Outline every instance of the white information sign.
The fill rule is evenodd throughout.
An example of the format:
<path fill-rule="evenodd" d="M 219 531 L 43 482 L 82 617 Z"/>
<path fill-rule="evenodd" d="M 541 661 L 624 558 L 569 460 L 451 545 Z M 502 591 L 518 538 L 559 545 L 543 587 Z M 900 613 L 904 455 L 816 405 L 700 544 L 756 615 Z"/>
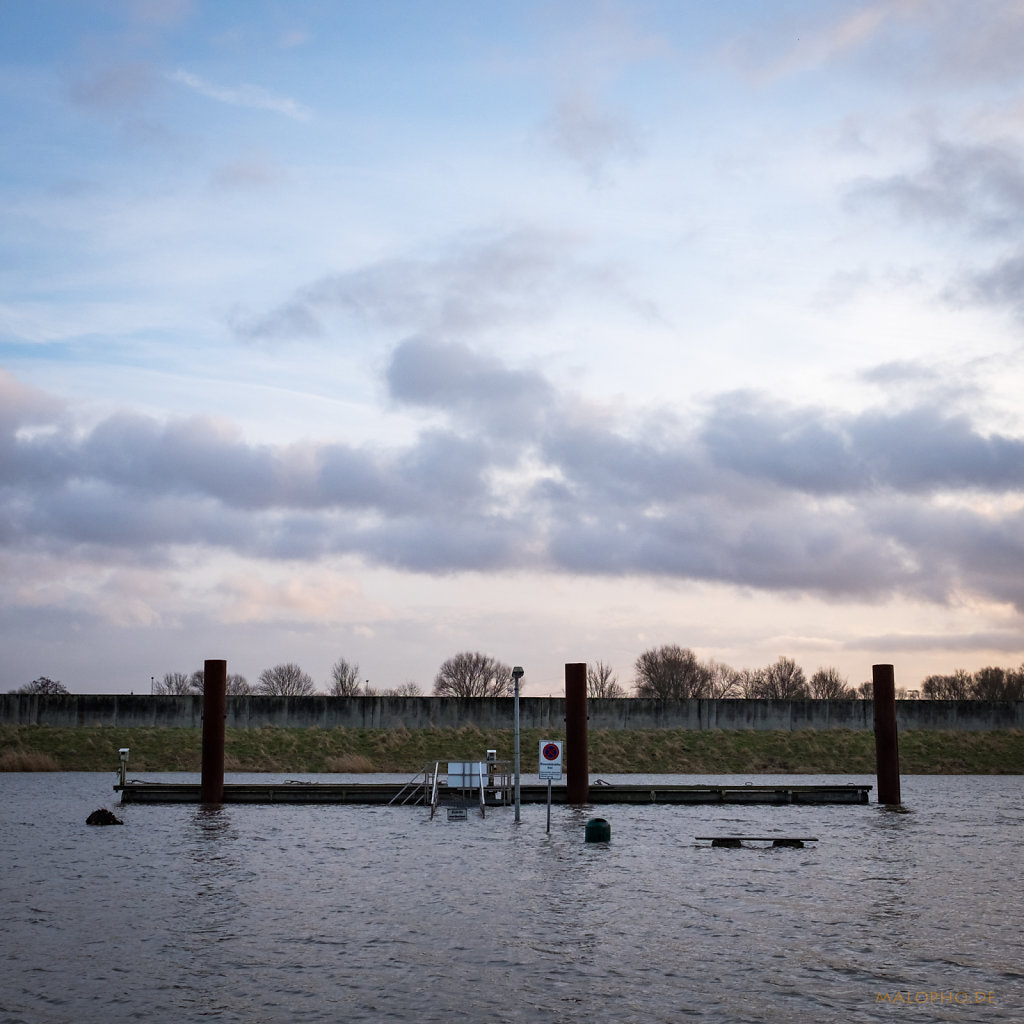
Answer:
<path fill-rule="evenodd" d="M 562 776 L 563 745 L 561 740 L 542 740 L 539 745 L 539 780 L 560 780 Z"/>

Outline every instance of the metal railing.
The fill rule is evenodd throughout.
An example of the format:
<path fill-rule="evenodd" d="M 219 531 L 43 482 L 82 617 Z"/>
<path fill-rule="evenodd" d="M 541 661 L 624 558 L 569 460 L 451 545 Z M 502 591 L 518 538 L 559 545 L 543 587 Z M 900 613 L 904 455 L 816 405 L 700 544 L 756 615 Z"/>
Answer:
<path fill-rule="evenodd" d="M 478 762 L 476 776 L 471 785 L 456 785 L 452 790 L 458 790 L 463 801 L 474 794 L 482 817 L 486 817 L 486 808 L 488 792 L 493 796 L 492 804 L 505 805 L 511 803 L 511 778 L 509 762 Z M 434 816 L 441 801 L 443 790 L 450 788 L 441 784 L 440 761 L 428 764 L 402 787 L 400 791 L 389 801 L 388 805 L 424 804 L 430 806 L 430 817 Z M 459 777 L 468 783 L 469 775 Z"/>
<path fill-rule="evenodd" d="M 436 811 L 438 799 L 438 788 L 439 766 L 439 762 L 435 762 L 433 774 L 433 780 L 430 805 L 431 809 L 430 817 L 432 819 Z"/>
<path fill-rule="evenodd" d="M 397 804 L 403 806 L 411 801 L 415 804 L 426 803 L 430 784 L 430 770 L 428 765 L 419 772 L 403 786 L 401 790 L 388 802 L 389 806 Z M 435 780 L 436 778 L 436 764 L 435 766 Z"/>

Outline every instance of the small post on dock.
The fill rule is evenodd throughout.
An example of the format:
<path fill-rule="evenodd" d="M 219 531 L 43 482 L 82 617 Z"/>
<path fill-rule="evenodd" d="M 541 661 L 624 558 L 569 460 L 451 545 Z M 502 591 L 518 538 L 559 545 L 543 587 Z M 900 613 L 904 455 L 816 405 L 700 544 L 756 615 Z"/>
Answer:
<path fill-rule="evenodd" d="M 899 805 L 901 801 L 897 723 L 896 719 L 894 666 L 881 664 L 873 666 L 873 701 L 878 803 L 888 805 Z"/>
<path fill-rule="evenodd" d="M 202 732 L 201 798 L 203 804 L 219 804 L 223 803 L 224 781 L 226 703 L 227 660 L 206 660 L 204 666 L 204 694 Z"/>
<path fill-rule="evenodd" d="M 579 805 L 588 803 L 589 793 L 588 721 L 587 708 L 587 667 L 585 663 L 566 663 L 565 668 L 565 691 L 567 767 L 567 798 L 569 803 Z"/>

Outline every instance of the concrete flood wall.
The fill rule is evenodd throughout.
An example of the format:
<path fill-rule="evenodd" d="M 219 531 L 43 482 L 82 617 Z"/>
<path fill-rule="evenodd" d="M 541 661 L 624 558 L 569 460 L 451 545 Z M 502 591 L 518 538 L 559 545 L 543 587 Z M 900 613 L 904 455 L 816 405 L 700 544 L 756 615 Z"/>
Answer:
<path fill-rule="evenodd" d="M 228 697 L 226 725 L 230 728 L 260 728 L 264 727 L 397 729 L 450 728 L 510 729 L 513 721 L 513 698 L 371 697 Z M 626 698 L 588 700 L 589 729 L 792 730 L 873 730 L 873 703 L 861 700 L 656 700 Z M 0 694 L 0 723 L 19 725 L 201 728 L 203 700 L 201 696 Z M 1024 728 L 1024 701 L 914 701 L 896 702 L 899 729 L 987 731 Z M 564 723 L 565 699 L 520 697 L 520 722 L 523 729 L 562 730 Z"/>

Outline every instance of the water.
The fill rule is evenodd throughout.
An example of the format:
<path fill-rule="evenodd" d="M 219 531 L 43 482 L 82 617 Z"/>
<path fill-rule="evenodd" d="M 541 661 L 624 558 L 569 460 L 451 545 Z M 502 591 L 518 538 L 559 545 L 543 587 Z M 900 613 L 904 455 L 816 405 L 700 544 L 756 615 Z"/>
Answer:
<path fill-rule="evenodd" d="M 525 806 L 518 827 L 509 808 L 457 823 L 412 808 L 233 806 L 210 812 L 195 806 L 119 806 L 107 774 L 0 774 L 5 819 L 0 839 L 0 1022 L 329 1022 L 375 1021 L 459 1022 L 862 1021 L 1019 1021 L 1024 1019 L 1024 956 L 1019 927 L 1024 915 L 1019 854 L 1024 797 L 1021 777 L 904 777 L 905 814 L 868 806 L 553 808 L 551 834 L 545 834 L 545 806 Z M 775 833 L 819 837 L 807 849 L 713 849 L 695 835 Z M 718 777 L 673 777 L 677 782 L 873 782 L 861 777 Z M 593 815 L 611 821 L 611 844 L 584 844 L 584 824 Z M 88 828 L 84 818 L 103 805 L 125 819 L 125 827 Z"/>

